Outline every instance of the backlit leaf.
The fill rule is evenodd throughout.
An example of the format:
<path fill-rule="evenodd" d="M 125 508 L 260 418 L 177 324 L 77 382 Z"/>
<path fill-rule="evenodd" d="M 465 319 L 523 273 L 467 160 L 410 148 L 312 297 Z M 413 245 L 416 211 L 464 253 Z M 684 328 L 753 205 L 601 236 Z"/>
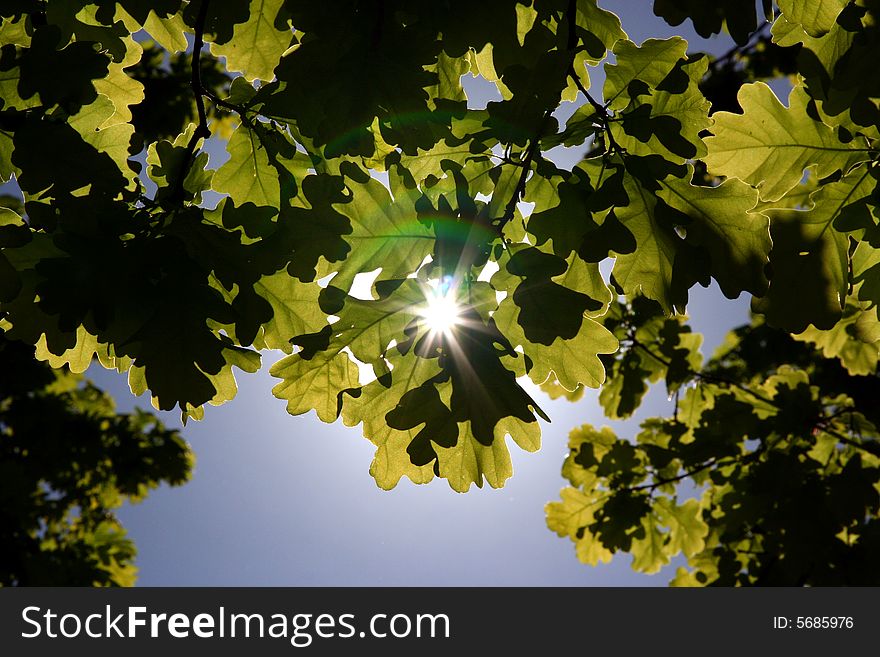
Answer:
<path fill-rule="evenodd" d="M 837 171 L 846 172 L 853 164 L 867 159 L 866 150 L 854 141 L 847 144 L 841 143 L 832 129 L 808 115 L 806 109 L 808 98 L 802 87 L 795 87 L 790 95 L 788 108 L 781 104 L 769 86 L 761 82 L 742 86 L 738 97 L 745 114 L 739 115 L 722 112 L 715 114 L 714 136 L 707 139 L 708 153 L 705 160 L 710 172 L 720 175 L 736 177 L 758 187 L 762 199 L 770 201 L 778 200 L 801 180 L 807 167 L 816 166 L 816 175 L 821 178 Z"/>

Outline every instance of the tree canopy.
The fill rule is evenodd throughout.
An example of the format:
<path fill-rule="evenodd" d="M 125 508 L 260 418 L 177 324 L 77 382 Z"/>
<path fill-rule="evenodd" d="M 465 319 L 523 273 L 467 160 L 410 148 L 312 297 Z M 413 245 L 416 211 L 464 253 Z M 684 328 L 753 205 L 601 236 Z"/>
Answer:
<path fill-rule="evenodd" d="M 256 372 L 268 350 L 288 354 L 270 369 L 289 412 L 360 427 L 377 449 L 370 471 L 381 488 L 444 477 L 454 490 L 503 485 L 512 472 L 507 438 L 528 452 L 539 449 L 541 408 L 520 383 L 522 378 L 572 396 L 584 386 L 597 388 L 611 418 L 632 414 L 649 382 L 663 379 L 679 401 L 674 418 L 647 422 L 634 443 L 588 427 L 573 432 L 563 503 L 548 506 L 551 527 L 574 538 L 581 559 L 595 564 L 617 550 L 633 551 L 638 569 L 652 571 L 682 551 L 692 567 L 678 576 L 678 583 L 824 583 L 856 579 L 878 529 L 877 436 L 862 385 L 873 391 L 880 339 L 877 163 L 880 140 L 878 6 L 876 1 L 654 0 L 653 11 L 674 26 L 689 21 L 700 36 L 728 32 L 736 45 L 722 58 L 691 51 L 683 37 L 630 41 L 620 18 L 592 0 L 287 2 L 16 0 L 0 8 L 0 178 L 16 182 L 24 210 L 0 209 L 0 326 L 9 338 L 34 346 L 37 359 L 81 373 L 94 360 L 127 374 L 132 392 L 150 392 L 155 406 L 194 418 L 236 396 L 234 369 Z M 748 294 L 758 319 L 704 366 L 683 320 L 691 287 L 715 282 L 729 299 Z M 469 108 L 461 78 L 482 75 L 501 95 L 482 109 Z M 819 537 L 833 574 L 794 547 Z M 553 163 L 552 149 L 577 147 L 584 156 L 570 169 Z M 767 480 L 796 487 L 775 492 L 776 516 L 763 504 Z M 213 167 L 206 145 L 224 140 L 228 159 Z M 764 80 L 785 75 L 791 95 L 781 99 Z M 437 305 L 447 308 L 447 327 L 433 322 Z M 821 508 L 822 523 L 807 528 L 806 515 Z M 702 501 L 676 484 L 687 481 L 702 490 Z M 591 88 L 591 71 L 604 70 L 602 88 Z M 804 511 L 787 515 L 780 499 Z"/>
<path fill-rule="evenodd" d="M 0 388 L 0 586 L 16 585 L 39 586 L 131 586 L 136 581 L 135 547 L 113 512 L 125 502 L 137 502 L 161 483 L 180 485 L 189 479 L 194 456 L 177 431 L 167 429 L 152 414 L 142 411 L 115 413 L 113 399 L 81 376 L 63 368 L 56 369 L 34 359 L 34 348 L 8 339 L 0 331 L 0 369 L 4 372 Z"/>
<path fill-rule="evenodd" d="M 878 485 L 880 478 L 880 434 L 877 430 L 878 377 L 848 370 L 844 359 L 823 356 L 807 339 L 769 326 L 759 318 L 731 332 L 718 350 L 704 365 L 699 353 L 700 339 L 680 318 L 666 318 L 657 303 L 641 297 L 629 304 L 615 303 L 603 321 L 620 339 L 622 349 L 606 362 L 609 378 L 599 398 L 608 417 L 629 417 L 639 405 L 650 383 L 663 381 L 675 400 L 672 416 L 646 418 L 633 440 L 619 438 L 607 427 L 582 426 L 571 431 L 563 475 L 572 484 L 561 492 L 561 500 L 547 504 L 548 527 L 574 541 L 578 558 L 589 565 L 607 561 L 618 551 L 631 553 L 633 569 L 652 574 L 682 553 L 688 566 L 679 566 L 673 585 L 862 585 L 880 582 L 876 553 L 880 546 Z"/>

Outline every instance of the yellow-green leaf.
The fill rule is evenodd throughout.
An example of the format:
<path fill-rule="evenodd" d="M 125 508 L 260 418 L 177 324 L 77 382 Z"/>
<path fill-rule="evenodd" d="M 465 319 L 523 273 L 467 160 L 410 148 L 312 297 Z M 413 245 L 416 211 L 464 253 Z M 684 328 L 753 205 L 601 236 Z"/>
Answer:
<path fill-rule="evenodd" d="M 744 114 L 721 112 L 715 114 L 714 136 L 706 140 L 708 151 L 705 161 L 711 173 L 729 177 L 736 177 L 758 188 L 763 200 L 774 201 L 781 198 L 802 180 L 806 168 L 815 165 L 817 175 L 822 178 L 838 171 L 846 172 L 856 163 L 869 159 L 868 150 L 856 140 L 846 143 L 840 141 L 832 128 L 812 118 L 807 112 L 808 96 L 805 90 L 798 86 L 792 90 L 787 109 L 777 98 L 769 86 L 762 82 L 742 86 L 737 97 Z"/>

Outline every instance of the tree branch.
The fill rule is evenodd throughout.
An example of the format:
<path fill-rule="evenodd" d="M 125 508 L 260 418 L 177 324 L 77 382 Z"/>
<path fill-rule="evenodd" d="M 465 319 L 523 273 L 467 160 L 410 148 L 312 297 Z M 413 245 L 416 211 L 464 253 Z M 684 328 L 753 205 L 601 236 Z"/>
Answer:
<path fill-rule="evenodd" d="M 736 56 L 747 52 L 750 48 L 754 48 L 772 24 L 771 22 L 765 22 L 753 32 L 746 43 L 742 45 L 736 45 L 720 56 L 711 60 L 708 66 L 713 72 L 730 61 Z"/>
<path fill-rule="evenodd" d="M 626 153 L 624 149 L 616 142 L 610 130 L 610 125 L 612 118 L 609 114 L 606 107 L 599 103 L 584 87 L 574 66 L 574 58 L 571 60 L 566 75 L 572 79 L 577 89 L 586 99 L 594 109 L 602 125 L 604 135 L 607 135 L 609 145 L 615 152 Z M 574 53 L 577 44 L 576 27 L 577 12 L 575 0 L 569 0 L 567 12 L 568 32 L 568 49 Z"/>
<path fill-rule="evenodd" d="M 743 385 L 725 378 L 688 369 L 688 373 L 695 379 L 706 382 L 735 388 L 749 395 L 755 399 L 780 410 L 783 407 L 771 399 L 762 395 Z M 843 443 L 880 458 L 880 444 L 859 442 L 831 428 L 827 423 L 834 418 L 834 415 L 829 417 L 820 417 L 815 427 Z M 631 335 L 631 342 L 633 346 L 640 349 L 654 359 L 668 368 L 672 364 L 668 360 L 657 354 Z"/>
<path fill-rule="evenodd" d="M 569 69 L 568 75 L 572 78 L 577 88 L 585 97 L 594 109 L 602 125 L 603 133 L 608 139 L 609 145 L 612 151 L 623 154 L 627 151 L 617 143 L 611 131 L 610 126 L 613 120 L 606 107 L 599 103 L 586 89 L 581 82 L 572 63 Z"/>
<path fill-rule="evenodd" d="M 688 369 L 687 372 L 695 379 L 709 383 L 736 388 L 758 400 L 769 404 L 779 408 L 772 400 L 761 395 L 743 385 L 728 379 Z M 645 345 L 634 337 L 629 337 L 633 346 L 640 349 L 667 368 L 671 366 L 671 362 L 651 350 Z"/>
<path fill-rule="evenodd" d="M 540 137 L 553 111 L 549 109 L 544 113 L 537 135 L 531 139 L 524 158 L 518 165 L 523 167 L 517 184 L 506 207 L 505 212 L 501 219 L 498 227 L 499 233 L 507 223 L 513 219 L 517 204 L 524 194 L 528 176 L 531 170 L 531 164 L 539 148 Z"/>
<path fill-rule="evenodd" d="M 663 479 L 655 480 L 651 483 L 643 484 L 628 487 L 624 489 L 631 492 L 645 490 L 652 492 L 657 488 L 667 484 L 679 482 L 715 465 L 722 461 L 734 461 L 739 459 L 723 459 L 713 458 L 708 461 L 691 470 L 686 471 L 679 475 Z"/>
<path fill-rule="evenodd" d="M 528 177 L 531 170 L 531 165 L 539 149 L 540 139 L 555 107 L 546 109 L 543 115 L 536 134 L 531 138 L 526 150 L 525 155 L 521 160 L 519 165 L 522 169 L 518 182 L 506 206 L 504 214 L 498 223 L 499 236 L 505 225 L 511 221 L 515 214 L 516 206 L 523 196 Z M 563 84 L 560 90 L 560 97 L 565 85 L 569 69 L 573 70 L 573 59 L 576 52 L 577 39 L 575 30 L 576 20 L 576 0 L 569 0 L 566 16 L 568 25 L 567 40 L 567 49 L 572 54 L 572 58 L 563 77 Z M 505 158 L 509 160 L 509 144 L 505 152 Z"/>
<path fill-rule="evenodd" d="M 176 179 L 171 198 L 177 200 L 182 200 L 184 195 L 184 181 L 193 162 L 197 145 L 200 139 L 208 139 L 211 134 L 208 125 L 203 96 L 204 90 L 202 86 L 200 74 L 201 52 L 204 45 L 204 28 L 210 0 L 201 0 L 194 30 L 194 41 L 191 65 L 191 79 L 190 84 L 197 108 L 198 116 L 198 125 L 187 143 L 181 169 Z"/>

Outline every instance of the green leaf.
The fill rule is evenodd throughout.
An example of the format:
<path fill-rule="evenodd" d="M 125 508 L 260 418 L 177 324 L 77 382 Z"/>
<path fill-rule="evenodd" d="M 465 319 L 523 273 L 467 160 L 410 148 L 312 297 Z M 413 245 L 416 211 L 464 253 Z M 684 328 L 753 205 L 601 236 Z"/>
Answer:
<path fill-rule="evenodd" d="M 517 36 L 520 46 L 524 45 L 524 40 L 526 35 L 532 28 L 538 15 L 533 6 L 527 6 L 518 3 L 515 8 L 517 17 Z"/>
<path fill-rule="evenodd" d="M 552 375 L 566 390 L 573 391 L 580 385 L 596 388 L 605 380 L 605 371 L 598 355 L 616 352 L 618 345 L 616 338 L 600 324 L 580 314 L 576 332 L 566 337 L 556 334 L 549 343 L 542 339 L 529 338 L 524 326 L 532 325 L 523 319 L 523 311 L 516 301 L 516 292 L 502 301 L 493 316 L 494 321 L 511 344 L 521 347 L 525 356 L 533 363 L 526 371 L 536 384 L 542 384 Z M 557 286 L 563 291 L 575 289 L 586 290 L 605 301 L 610 299 L 608 291 L 598 274 L 598 268 L 584 263 L 573 255 L 568 269 L 553 280 L 548 279 L 541 289 L 547 288 L 547 284 Z M 545 312 L 559 314 L 559 309 L 550 305 Z M 493 277 L 493 285 L 501 286 L 502 277 Z M 605 311 L 601 301 L 596 311 Z M 591 270 L 597 275 L 591 276 Z"/>
<path fill-rule="evenodd" d="M 261 365 L 260 355 L 250 350 L 239 348 L 223 349 L 222 354 L 225 362 L 217 373 L 202 372 L 214 390 L 213 396 L 206 400 L 209 404 L 217 406 L 232 400 L 237 393 L 238 387 L 233 371 L 233 366 L 251 374 L 259 370 Z M 157 389 L 147 380 L 144 368 L 132 366 L 129 371 L 129 386 L 133 394 L 138 396 L 149 390 Z M 203 420 L 204 416 L 204 408 L 202 403 L 180 402 L 182 419 L 185 425 L 187 419 Z M 110 366 L 118 369 L 127 367 L 127 360 L 111 357 L 109 358 Z M 151 400 L 153 406 L 160 410 L 168 410 L 162 408 L 162 400 L 157 396 L 153 396 Z M 97 355 L 102 364 L 107 367 L 108 358 L 99 351 Z"/>
<path fill-rule="evenodd" d="M 537 245 L 542 246 L 551 239 L 554 254 L 565 259 L 574 251 L 587 262 L 599 262 L 608 256 L 610 252 L 631 253 L 635 246 L 634 238 L 608 209 L 615 205 L 624 206 L 628 201 L 622 182 L 622 167 L 609 166 L 600 158 L 591 158 L 581 162 L 572 169 L 571 175 L 565 173 L 549 178 L 534 176 L 526 187 L 525 201 L 536 203 L 527 223 L 527 231 L 535 236 Z"/>
<path fill-rule="evenodd" d="M 115 122 L 117 110 L 112 100 L 101 93 L 93 103 L 84 107 L 75 115 L 69 119 L 68 124 L 81 135 L 83 142 L 92 146 L 97 152 L 110 158 L 128 182 L 129 189 L 134 186 L 135 175 L 128 164 L 128 147 L 134 131 L 130 123 Z"/>
<path fill-rule="evenodd" d="M 75 374 L 81 374 L 88 369 L 99 350 L 106 350 L 106 345 L 99 345 L 97 338 L 89 334 L 83 327 L 79 327 L 76 332 L 76 345 L 60 354 L 54 354 L 48 347 L 45 335 L 42 335 L 36 345 L 35 355 L 37 359 L 48 363 L 50 367 L 57 369 L 66 366 Z"/>
<path fill-rule="evenodd" d="M 604 410 L 606 416 L 612 419 L 623 419 L 631 416 L 640 405 L 642 400 L 648 389 L 645 380 L 657 380 L 661 374 L 661 369 L 657 363 L 648 358 L 643 358 L 638 354 L 628 350 L 623 356 L 615 361 L 618 365 L 614 368 L 606 370 L 609 378 L 601 388 L 598 401 Z"/>
<path fill-rule="evenodd" d="M 491 320 L 487 323 L 472 307 L 464 306 L 459 323 L 451 333 L 439 335 L 418 324 L 407 330 L 408 340 L 394 348 L 404 356 L 414 350 L 416 356 L 425 359 L 439 358 L 440 372 L 416 386 L 403 391 L 396 404 L 385 416 L 388 426 L 411 437 L 406 449 L 413 465 L 421 467 L 435 462 L 435 473 L 447 479 L 453 489 L 464 492 L 472 483 L 481 486 L 484 479 L 493 487 L 500 487 L 513 471 L 504 438 L 509 434 L 518 445 L 532 452 L 538 448 L 540 432 L 535 415 L 547 418 L 525 391 L 517 384 L 514 373 L 505 367 L 500 355 L 509 356 L 515 352 Z M 392 402 L 399 392 L 390 390 L 397 376 L 403 376 L 408 387 L 423 377 L 409 374 L 418 371 L 413 364 L 403 366 L 393 352 L 389 358 L 391 370 L 380 362 L 373 363 L 380 384 L 389 389 L 387 400 Z M 381 444 L 390 436 L 380 428 L 376 441 Z M 360 419 L 356 414 L 347 421 L 354 423 Z M 399 443 L 402 434 L 390 434 Z M 354 409 L 362 408 L 355 400 Z M 382 411 L 371 407 L 370 412 Z"/>
<path fill-rule="evenodd" d="M 292 415 L 299 415 L 314 409 L 318 418 L 325 422 L 334 422 L 339 415 L 342 391 L 358 388 L 358 367 L 347 354 L 341 351 L 330 351 L 318 350 L 313 353 L 309 351 L 310 358 L 305 358 L 297 354 L 283 358 L 270 368 L 270 375 L 283 379 L 273 389 L 273 393 L 276 397 L 287 401 L 287 411 Z"/>
<path fill-rule="evenodd" d="M 659 519 L 669 530 L 669 541 L 666 548 L 670 555 L 674 555 L 680 552 L 689 558 L 694 556 L 704 549 L 709 528 L 702 518 L 702 507 L 697 499 L 689 499 L 679 505 L 669 498 L 659 498 L 655 506 Z"/>
<path fill-rule="evenodd" d="M 13 109 L 22 110 L 39 107 L 41 103 L 39 96 L 35 94 L 25 98 L 20 94 L 19 87 L 21 76 L 21 71 L 16 49 L 10 44 L 0 50 L 0 100 L 2 104 L 0 108 L 7 110 Z M 10 33 L 9 38 L 14 39 L 15 35 Z M 8 41 L 2 40 L 0 43 L 5 45 Z M 3 34 L 0 39 L 5 39 L 7 35 Z"/>
<path fill-rule="evenodd" d="M 831 128 L 810 117 L 807 111 L 808 96 L 802 87 L 795 87 L 791 92 L 788 108 L 781 104 L 769 86 L 761 82 L 742 86 L 737 97 L 744 113 L 740 115 L 723 112 L 715 113 L 714 137 L 707 138 L 708 153 L 704 159 L 710 172 L 719 175 L 736 177 L 758 188 L 762 199 L 769 201 L 779 200 L 802 180 L 806 167 L 816 166 L 816 175 L 822 178 L 838 171 L 846 172 L 856 163 L 868 159 L 867 151 L 855 140 L 848 143 L 841 142 Z"/>
<path fill-rule="evenodd" d="M 46 8 L 46 23 L 59 30 L 60 36 L 59 47 L 71 43 L 93 43 L 97 46 L 96 50 L 109 54 L 113 61 L 119 62 L 125 56 L 126 48 L 124 40 L 127 35 L 125 28 L 109 16 L 105 16 L 95 4 L 83 2 L 75 3 L 54 3 Z M 38 24 L 34 27 L 43 27 Z"/>
<path fill-rule="evenodd" d="M 108 195 L 112 197 L 121 192 L 126 182 L 125 174 L 109 154 L 100 152 L 69 124 L 44 120 L 37 117 L 29 117 L 14 131 L 14 149 L 11 155 L 11 164 L 22 172 L 17 179 L 26 199 L 30 195 L 42 198 L 66 197 L 75 192 L 82 194 L 87 191 L 96 196 Z M 108 98 L 100 97 L 93 107 L 86 108 L 81 116 L 77 116 L 78 127 L 99 145 L 106 136 L 94 132 L 94 128 L 101 124 L 114 110 Z M 112 152 L 116 155 L 121 154 L 121 134 L 131 130 L 130 126 L 114 126 L 100 132 L 107 132 L 108 143 L 113 145 Z M 52 159 L 42 157 L 42 152 L 48 142 L 57 147 Z"/>
<path fill-rule="evenodd" d="M 433 109 L 438 109 L 437 100 L 467 101 L 467 96 L 461 83 L 461 77 L 469 71 L 469 63 L 467 57 L 450 57 L 444 52 L 439 52 L 435 69 L 438 79 L 437 85 L 425 88 L 430 95 L 429 106 Z"/>
<path fill-rule="evenodd" d="M 706 155 L 706 148 L 701 136 L 713 124 L 708 115 L 710 104 L 698 87 L 708 68 L 708 58 L 702 58 L 690 63 L 682 64 L 683 60 L 672 70 L 657 89 L 647 87 L 639 81 L 631 83 L 630 87 L 633 91 L 632 100 L 626 111 L 620 114 L 621 121 L 611 124 L 611 133 L 619 146 L 631 154 L 644 156 L 661 155 L 669 162 L 682 163 Z"/>
<path fill-rule="evenodd" d="M 844 127 L 851 134 L 861 134 L 877 140 L 878 109 L 873 99 L 877 94 L 872 64 L 880 55 L 880 48 L 875 38 L 865 38 L 866 34 L 873 31 L 874 13 L 858 3 L 846 4 L 835 20 L 831 21 L 829 31 L 821 37 L 813 37 L 794 21 L 787 20 L 784 15 L 779 18 L 773 28 L 774 41 L 785 46 L 802 44 L 797 56 L 797 65 L 811 96 L 815 98 L 819 116 L 829 125 Z M 836 11 L 836 2 L 822 4 L 832 11 Z"/>
<path fill-rule="evenodd" d="M 545 507 L 548 528 L 555 532 L 561 537 L 568 537 L 574 542 L 577 556 L 582 563 L 594 566 L 612 561 L 613 552 L 605 547 L 592 532 L 582 530 L 593 523 L 598 500 L 595 492 L 568 487 L 561 490 L 561 501 L 548 503 Z"/>
<path fill-rule="evenodd" d="M 246 371 L 256 371 L 259 367 L 259 355 L 246 349 L 231 346 L 228 341 L 219 337 L 205 325 L 204 309 L 199 306 L 211 295 L 203 294 L 201 299 L 194 294 L 166 298 L 160 306 L 155 316 L 144 324 L 132 337 L 125 354 L 134 356 L 134 365 L 142 368 L 146 386 L 153 394 L 157 408 L 168 411 L 177 404 L 183 410 L 194 409 L 208 402 L 221 403 L 232 398 L 237 390 L 231 367 L 231 363 Z"/>
<path fill-rule="evenodd" d="M 29 47 L 31 42 L 31 35 L 32 27 L 28 17 L 23 15 L 14 20 L 6 18 L 0 22 L 0 44 L 10 44 L 25 47 Z"/>
<path fill-rule="evenodd" d="M 397 169 L 393 168 L 388 172 L 394 197 L 383 184 L 374 178 L 368 176 L 363 182 L 349 181 L 348 187 L 352 194 L 351 201 L 334 206 L 338 211 L 350 220 L 351 230 L 341 238 L 349 245 L 348 257 L 330 269 L 337 272 L 331 282 L 334 287 L 349 291 L 356 274 L 382 269 L 376 281 L 401 279 L 416 271 L 434 247 L 434 232 L 427 226 L 418 220 L 414 202 L 419 191 L 406 188 Z"/>
<path fill-rule="evenodd" d="M 656 573 L 669 562 L 669 557 L 665 548 L 667 537 L 665 533 L 661 532 L 654 520 L 653 515 L 643 517 L 639 531 L 643 535 L 632 540 L 630 551 L 633 557 L 632 568 L 637 571 L 651 574 Z"/>
<path fill-rule="evenodd" d="M 519 341 L 515 329 L 505 331 L 512 342 L 519 343 L 534 364 L 528 371 L 530 378 L 537 384 L 542 384 L 552 374 L 561 386 L 570 391 L 574 391 L 581 385 L 593 388 L 599 388 L 605 380 L 605 370 L 597 354 L 611 354 L 618 348 L 618 342 L 610 333 L 599 324 L 591 320 L 585 319 L 577 335 L 570 339 L 557 338 L 549 345 L 530 342 L 523 338 Z M 511 322 L 518 322 L 518 316 L 512 313 L 513 304 L 504 301 L 499 308 L 497 322 L 505 322 L 507 313 L 512 314 Z M 504 326 L 513 326 L 506 322 Z"/>
<path fill-rule="evenodd" d="M 394 282 L 400 283 L 393 293 L 373 301 L 365 301 L 351 297 L 346 298 L 343 308 L 338 312 L 340 319 L 333 324 L 334 336 L 349 348 L 354 356 L 360 361 L 377 367 L 392 341 L 404 341 L 405 331 L 413 322 L 420 321 L 427 303 L 426 292 L 421 283 L 415 279 Z M 418 328 L 422 331 L 426 330 L 421 320 Z"/>
<path fill-rule="evenodd" d="M 422 185 L 429 176 L 440 178 L 445 176 L 444 162 L 449 162 L 460 167 L 465 165 L 475 155 L 468 144 L 459 144 L 449 145 L 446 140 L 440 140 L 429 150 L 419 149 L 415 155 L 402 154 L 400 158 L 401 164 L 409 173 L 417 184 Z M 483 162 L 479 164 L 476 173 L 485 172 L 492 168 L 492 163 L 482 157 Z"/>
<path fill-rule="evenodd" d="M 819 38 L 815 38 L 807 34 L 798 24 L 788 21 L 785 15 L 780 15 L 772 26 L 773 41 L 782 47 L 803 46 L 798 58 L 798 68 L 808 80 L 809 87 L 818 100 L 823 100 L 831 89 L 834 82 L 831 78 L 836 77 L 835 72 L 841 59 L 844 59 L 852 47 L 856 37 L 856 32 L 846 28 L 836 22 L 827 34 Z M 840 79 L 848 87 L 851 80 Z"/>
<path fill-rule="evenodd" d="M 596 477 L 592 467 L 585 467 L 582 463 L 588 461 L 581 456 L 582 449 L 589 453 L 588 463 L 596 465 L 617 441 L 617 437 L 609 427 L 605 426 L 598 430 L 590 424 L 585 424 L 570 430 L 568 440 L 569 454 L 563 463 L 562 474 L 572 485 L 589 488 L 594 485 Z"/>
<path fill-rule="evenodd" d="M 695 258 L 687 253 L 685 241 L 676 232 L 669 216 L 668 207 L 640 180 L 628 172 L 624 177 L 623 185 L 630 204 L 613 209 L 614 216 L 634 238 L 635 248 L 617 256 L 612 274 L 627 296 L 642 294 L 660 303 L 665 313 L 672 313 L 674 308 L 683 311 L 687 302 L 687 291 L 698 278 L 693 268 L 696 263 Z"/>
<path fill-rule="evenodd" d="M 877 318 L 877 307 L 867 310 L 863 306 L 867 304 L 858 304 L 848 299 L 841 318 L 834 326 L 827 330 L 820 330 L 811 326 L 801 333 L 794 335 L 795 339 L 813 343 L 826 358 L 837 358 L 850 374 L 855 376 L 875 374 L 877 370 L 880 335 L 880 325 Z"/>
<path fill-rule="evenodd" d="M 728 180 L 717 187 L 698 187 L 680 179 L 668 178 L 661 183 L 663 188 L 658 194 L 669 206 L 682 212 L 694 221 L 685 226 L 688 241 L 709 251 L 711 272 L 728 298 L 736 298 L 743 290 L 759 297 L 765 292 L 768 284 L 764 271 L 771 247 L 768 218 L 762 214 L 751 212 L 757 202 L 757 193 L 753 188 L 735 179 Z"/>
<path fill-rule="evenodd" d="M 316 283 L 303 283 L 292 277 L 284 270 L 271 275 L 261 277 L 253 286 L 254 291 L 269 303 L 272 309 L 272 318 L 262 326 L 262 341 L 266 348 L 279 349 L 288 353 L 292 350 L 291 339 L 297 336 L 318 331 L 327 319 L 318 306 L 318 299 L 321 288 Z"/>
<path fill-rule="evenodd" d="M 629 307 L 615 301 L 603 321 L 625 345 L 612 357 L 603 358 L 608 378 L 600 391 L 599 400 L 608 418 L 628 418 L 640 405 L 650 383 L 665 377 L 668 394 L 675 392 L 683 385 L 691 381 L 702 364 L 702 357 L 699 351 L 703 336 L 692 332 L 681 317 L 664 317 L 660 305 L 638 296 Z"/>
<path fill-rule="evenodd" d="M 853 283 L 857 285 L 857 295 L 859 300 L 871 302 L 874 306 L 880 304 L 880 251 L 867 242 L 863 241 L 859 243 L 852 256 L 852 269 Z"/>
<path fill-rule="evenodd" d="M 602 304 L 574 288 L 558 284 L 552 279 L 568 272 L 568 263 L 554 255 L 544 253 L 535 248 L 525 248 L 514 252 L 505 264 L 507 272 L 520 279 L 512 294 L 512 298 L 519 310 L 519 323 L 527 339 L 533 342 L 549 345 L 558 337 L 569 339 L 578 334 L 583 322 L 586 309 L 597 310 Z"/>
<path fill-rule="evenodd" d="M 300 414 L 314 408 L 322 421 L 331 422 L 338 417 L 342 407 L 342 392 L 359 388 L 358 367 L 349 355 L 366 364 L 381 368 L 384 356 L 393 340 L 405 340 L 404 329 L 418 317 L 419 310 L 425 302 L 425 296 L 418 282 L 413 279 L 406 279 L 390 294 L 375 301 L 364 301 L 351 297 L 345 297 L 342 309 L 337 311 L 339 319 L 314 333 L 295 337 L 292 342 L 303 347 L 300 351 L 284 358 L 273 365 L 270 374 L 283 380 L 272 389 L 275 396 L 288 401 L 287 410 L 292 414 Z"/>
<path fill-rule="evenodd" d="M 604 100 L 609 109 L 617 111 L 625 108 L 631 99 L 656 88 L 667 76 L 681 59 L 685 57 L 688 42 L 678 36 L 663 40 L 648 39 L 639 46 L 629 40 L 621 40 L 616 43 L 613 50 L 617 61 L 613 64 L 605 64 L 606 78 L 603 93 Z"/>
<path fill-rule="evenodd" d="M 186 26 L 182 16 L 176 14 L 165 17 L 159 17 L 152 9 L 143 24 L 144 30 L 160 45 L 170 53 L 184 52 L 187 48 L 187 40 L 185 34 Z M 129 27 L 133 32 L 138 29 Z"/>
<path fill-rule="evenodd" d="M 384 372 L 380 369 L 377 378 L 363 387 L 358 394 L 345 401 L 342 412 L 343 421 L 348 427 L 363 423 L 363 435 L 376 445 L 377 450 L 369 471 L 380 487 L 386 490 L 394 488 L 402 477 L 406 476 L 415 483 L 426 483 L 434 477 L 433 464 L 415 465 L 407 450 L 420 432 L 419 427 L 403 430 L 390 428 L 385 416 L 396 407 L 406 392 L 418 388 L 442 372 L 436 359 L 421 358 L 411 351 L 405 354 L 395 349 L 388 356 L 388 363 L 394 368 Z"/>
<path fill-rule="evenodd" d="M 111 63 L 108 68 L 108 76 L 95 81 L 95 88 L 98 93 L 108 97 L 113 104 L 115 111 L 99 128 L 106 128 L 118 124 L 131 122 L 132 116 L 130 106 L 138 104 L 144 100 L 144 85 L 127 74 L 124 69 L 135 65 L 141 58 L 143 47 L 133 39 L 129 37 L 123 40 L 126 49 L 125 55 L 121 61 Z"/>
<path fill-rule="evenodd" d="M 766 315 L 769 323 L 796 333 L 803 332 L 809 323 L 820 329 L 831 329 L 840 318 L 849 283 L 849 237 L 836 226 L 847 216 L 846 211 L 852 204 L 870 193 L 874 184 L 867 167 L 859 167 L 839 181 L 822 186 L 811 197 L 813 209 L 801 211 L 770 211 L 773 246 L 770 256 L 772 275 L 768 295 L 753 300 L 752 306 L 755 311 Z M 800 290 L 800 294 L 792 295 L 791 290 Z"/>
<path fill-rule="evenodd" d="M 626 32 L 622 29 L 620 20 L 616 14 L 598 6 L 597 0 L 587 0 L 576 3 L 576 32 L 585 45 L 587 56 L 583 63 L 589 65 L 598 64 L 606 55 L 608 50 L 612 48 L 618 41 L 627 38 Z"/>
<path fill-rule="evenodd" d="M 241 72 L 248 81 L 259 79 L 268 81 L 274 79 L 274 69 L 282 55 L 290 46 L 293 39 L 293 34 L 283 0 L 251 0 L 249 20 L 234 26 L 232 39 L 223 44 L 211 43 L 211 52 L 214 56 L 226 58 L 228 70 Z"/>
<path fill-rule="evenodd" d="M 849 4 L 847 0 L 779 0 L 779 6 L 786 19 L 801 26 L 811 37 L 821 37 L 832 29 L 840 12 Z"/>
<path fill-rule="evenodd" d="M 501 419 L 495 426 L 493 440 L 489 446 L 472 435 L 472 430 L 467 424 L 456 444 L 452 447 L 436 446 L 439 475 L 448 481 L 450 486 L 457 492 L 467 492 L 472 484 L 482 488 L 484 478 L 492 488 L 501 488 L 513 474 L 513 469 L 509 451 L 505 439 L 509 434 L 519 447 L 530 452 L 536 452 L 540 446 L 540 430 L 537 422 L 526 422 L 513 416 Z"/>
<path fill-rule="evenodd" d="M 234 132 L 227 145 L 227 150 L 231 158 L 215 172 L 212 184 L 213 189 L 219 192 L 229 194 L 238 206 L 250 202 L 257 206 L 279 207 L 280 199 L 280 186 L 278 173 L 271 165 L 267 150 L 260 142 L 256 132 L 241 124 Z"/>

